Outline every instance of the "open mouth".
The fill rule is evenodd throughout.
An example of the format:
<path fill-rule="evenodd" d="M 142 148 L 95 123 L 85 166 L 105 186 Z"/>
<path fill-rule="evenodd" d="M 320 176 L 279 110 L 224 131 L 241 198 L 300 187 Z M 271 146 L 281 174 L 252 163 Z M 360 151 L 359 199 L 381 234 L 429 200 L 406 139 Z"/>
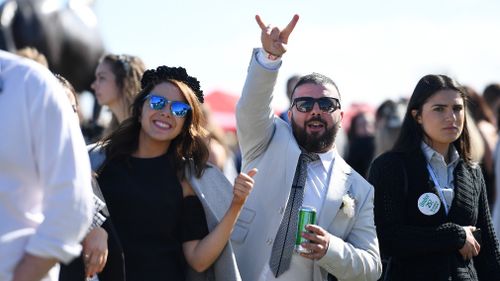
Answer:
<path fill-rule="evenodd" d="M 172 127 L 171 125 L 165 122 L 159 120 L 155 120 L 152 122 L 156 125 L 155 126 L 161 129 L 166 130 L 171 129 Z"/>
<path fill-rule="evenodd" d="M 324 129 L 325 128 L 325 124 L 323 122 L 319 121 L 309 121 L 311 122 L 307 122 L 307 128 L 312 131 L 320 131 Z"/>

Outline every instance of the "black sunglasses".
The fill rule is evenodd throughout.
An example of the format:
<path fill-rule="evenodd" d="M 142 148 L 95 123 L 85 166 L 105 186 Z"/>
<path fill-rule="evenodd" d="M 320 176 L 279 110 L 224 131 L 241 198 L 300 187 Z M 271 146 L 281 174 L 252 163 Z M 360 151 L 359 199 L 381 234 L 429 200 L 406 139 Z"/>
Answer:
<path fill-rule="evenodd" d="M 191 108 L 189 105 L 183 102 L 177 101 L 171 101 L 162 96 L 156 95 L 154 93 L 150 93 L 143 99 L 145 100 L 149 98 L 149 104 L 151 109 L 156 110 L 162 110 L 167 104 L 171 104 L 170 106 L 170 110 L 173 116 L 181 118 L 185 117 Z"/>
<path fill-rule="evenodd" d="M 299 112 L 310 112 L 313 108 L 315 103 L 318 103 L 319 108 L 324 112 L 332 113 L 336 110 L 341 108 L 341 105 L 339 99 L 331 97 L 322 97 L 317 99 L 310 97 L 299 97 L 293 100 L 291 107 L 295 106 Z"/>

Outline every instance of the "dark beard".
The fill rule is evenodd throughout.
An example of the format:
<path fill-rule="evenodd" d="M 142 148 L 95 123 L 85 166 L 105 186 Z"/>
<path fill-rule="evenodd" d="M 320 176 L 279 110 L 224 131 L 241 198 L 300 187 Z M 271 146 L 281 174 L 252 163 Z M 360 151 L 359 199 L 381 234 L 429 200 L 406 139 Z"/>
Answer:
<path fill-rule="evenodd" d="M 319 116 L 312 118 L 304 123 L 304 128 L 299 127 L 293 118 L 291 118 L 291 123 L 293 134 L 298 144 L 306 150 L 305 151 L 318 153 L 325 152 L 330 149 L 333 145 L 337 133 L 339 129 L 339 123 L 334 123 L 332 127 L 328 128 L 325 121 Z M 322 134 L 317 133 L 309 134 L 306 132 L 307 124 L 312 121 L 318 121 L 322 123 L 325 128 L 325 132 Z"/>

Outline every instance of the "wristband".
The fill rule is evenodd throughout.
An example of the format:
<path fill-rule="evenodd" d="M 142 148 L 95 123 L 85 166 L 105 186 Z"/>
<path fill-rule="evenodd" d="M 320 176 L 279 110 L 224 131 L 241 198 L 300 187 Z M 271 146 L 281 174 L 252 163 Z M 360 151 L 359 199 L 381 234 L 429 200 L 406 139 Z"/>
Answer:
<path fill-rule="evenodd" d="M 267 59 L 274 61 L 279 59 L 282 56 L 278 56 L 268 53 L 266 50 L 262 49 L 263 53 Z"/>

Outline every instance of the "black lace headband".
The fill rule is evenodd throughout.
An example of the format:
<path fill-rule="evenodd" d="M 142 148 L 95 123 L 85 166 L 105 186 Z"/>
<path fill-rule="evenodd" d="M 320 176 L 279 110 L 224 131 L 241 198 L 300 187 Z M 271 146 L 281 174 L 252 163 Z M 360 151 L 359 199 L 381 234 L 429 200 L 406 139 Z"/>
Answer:
<path fill-rule="evenodd" d="M 150 85 L 155 85 L 163 81 L 171 79 L 179 81 L 184 83 L 190 87 L 193 91 L 197 97 L 200 103 L 204 103 L 203 91 L 201 90 L 199 81 L 195 77 L 189 76 L 184 68 L 180 67 L 174 67 L 160 66 L 155 69 L 151 69 L 144 72 L 141 81 L 141 85 L 142 89 L 143 89 Z"/>

